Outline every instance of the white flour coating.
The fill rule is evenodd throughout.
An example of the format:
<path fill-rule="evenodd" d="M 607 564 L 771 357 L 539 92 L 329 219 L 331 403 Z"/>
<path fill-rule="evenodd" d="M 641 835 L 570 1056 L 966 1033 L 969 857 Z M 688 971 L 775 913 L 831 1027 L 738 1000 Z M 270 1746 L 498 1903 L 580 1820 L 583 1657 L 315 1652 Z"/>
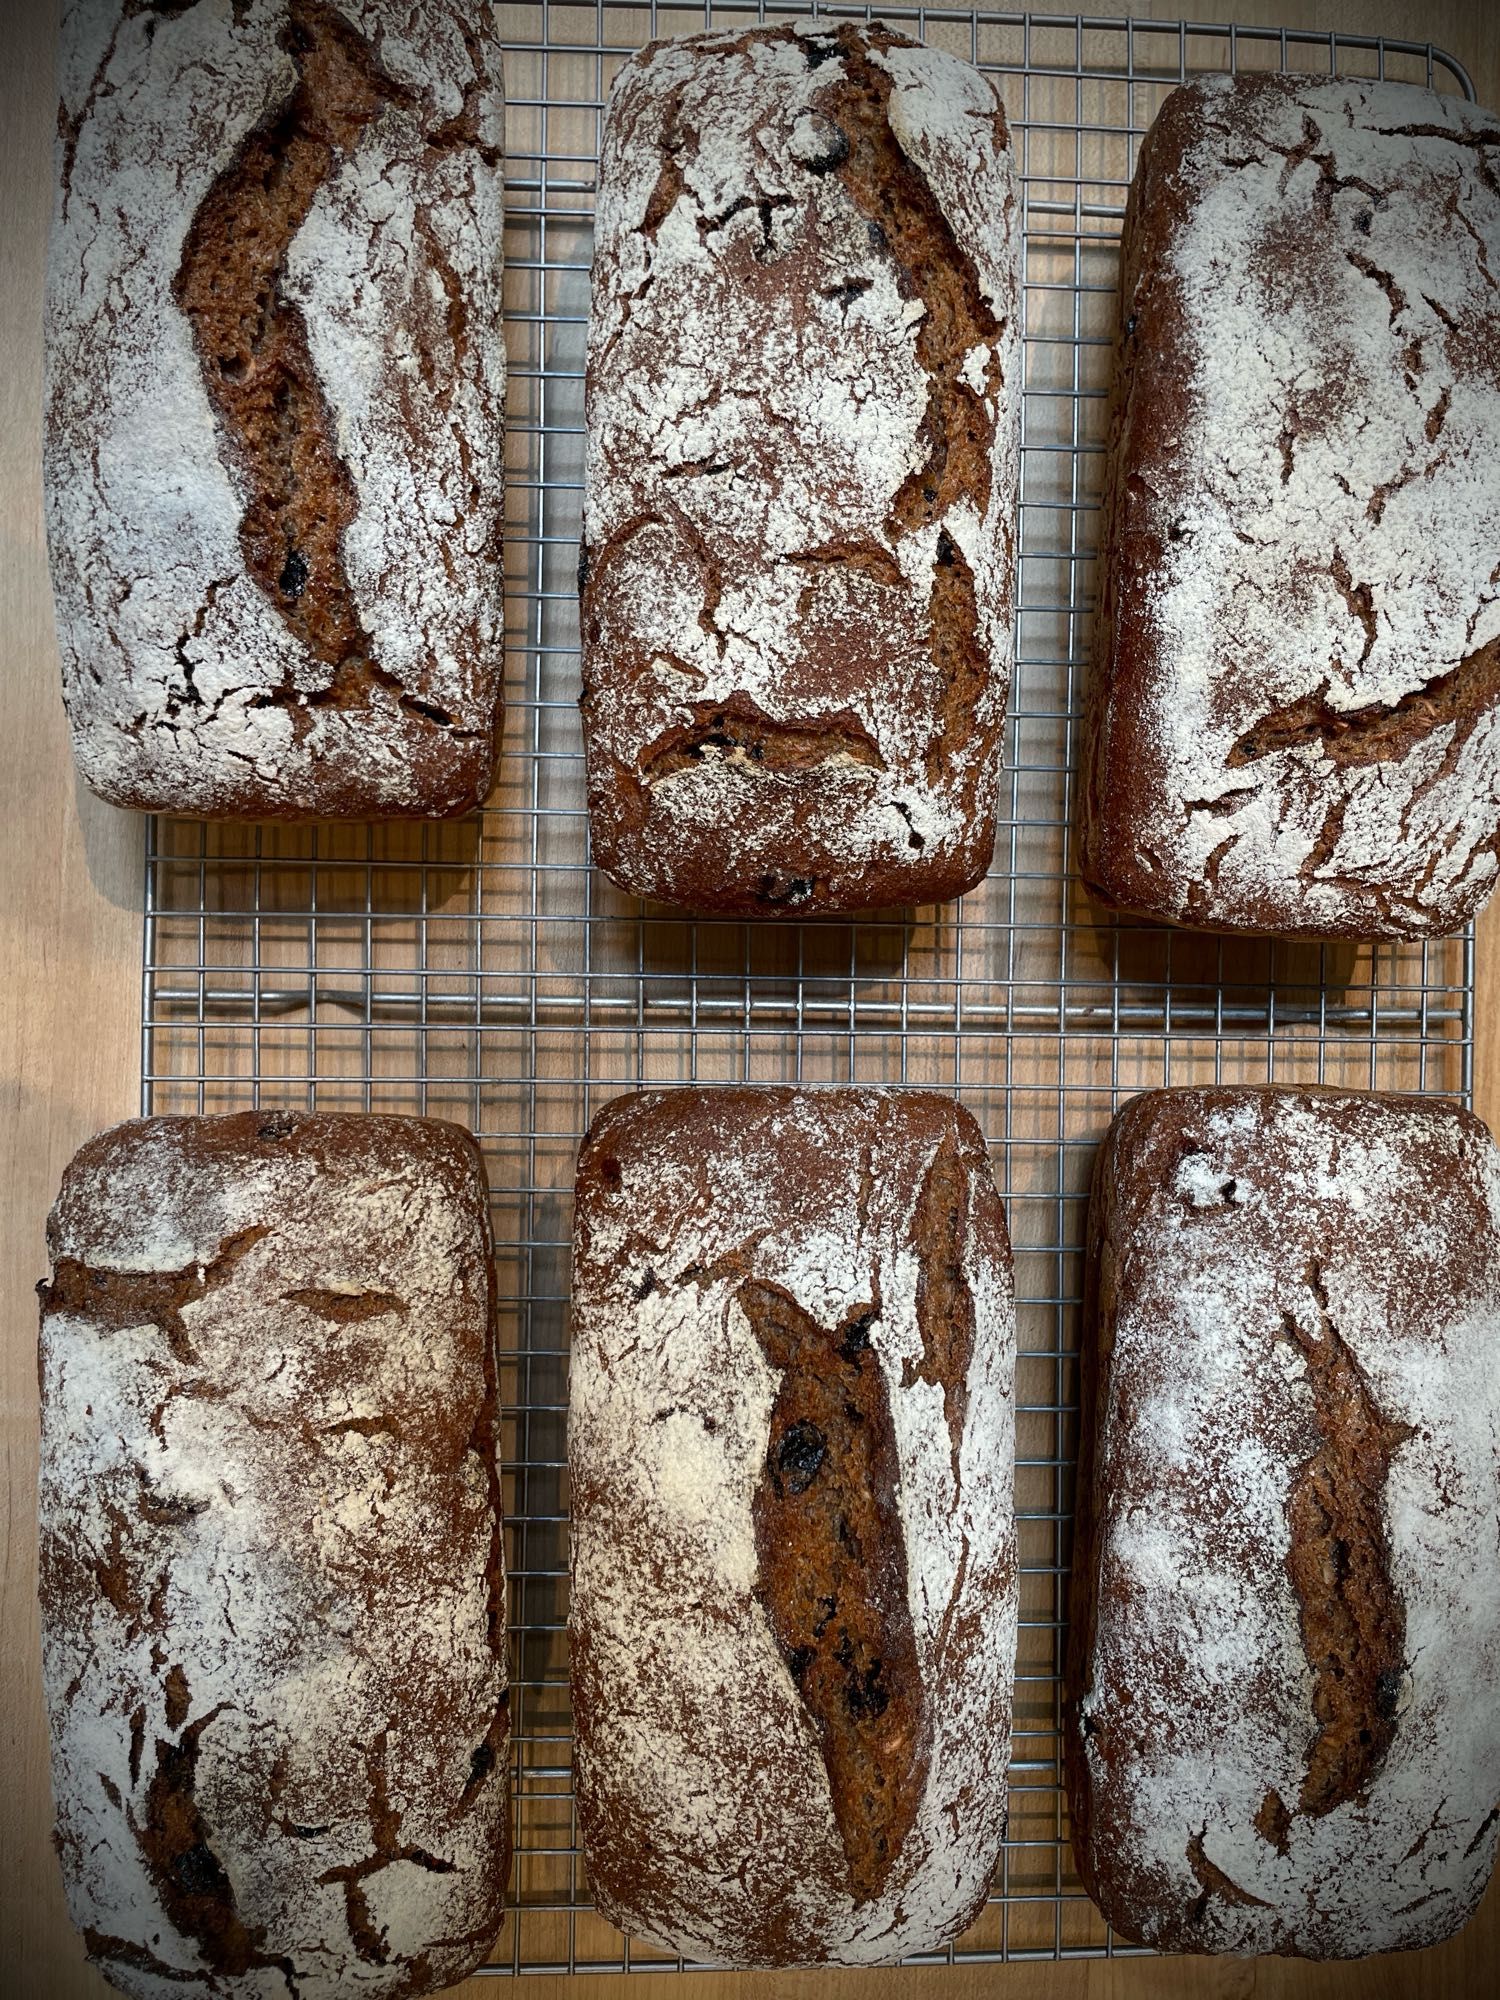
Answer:
<path fill-rule="evenodd" d="M 151 1317 L 43 1305 L 41 1511 L 44 1660 L 60 1853 L 73 1919 L 114 1983 L 139 1996 L 413 1994 L 461 1977 L 483 1956 L 499 1922 L 507 1837 L 504 1741 L 482 1783 L 472 1762 L 505 1699 L 506 1661 L 491 1649 L 487 1573 L 495 1521 L 489 1473 L 470 1441 L 483 1399 L 489 1257 L 484 1184 L 474 1156 L 450 1129 L 405 1119 L 335 1119 L 341 1153 L 241 1140 L 217 1155 L 195 1151 L 200 1134 L 240 1121 L 150 1120 L 94 1140 L 67 1173 L 50 1228 L 55 1285 L 67 1259 L 104 1273 L 207 1272 L 207 1290 L 182 1306 L 179 1347 Z M 221 1869 L 260 1964 L 228 1970 L 173 1912 L 138 1834 L 161 1822 L 151 1789 L 196 1731 L 200 1854 L 180 1866 L 201 1889 Z M 307 1293 L 364 1297 L 362 1315 L 341 1322 Z M 338 1870 L 358 1869 L 348 1897 Z"/>
<path fill-rule="evenodd" d="M 963 1257 L 977 1325 L 956 1493 L 941 1390 L 920 1380 L 903 1387 L 903 1360 L 921 1360 L 911 1222 L 925 1177 L 955 1108 L 947 1101 L 874 1091 L 678 1093 L 675 1101 L 713 1100 L 713 1136 L 650 1144 L 635 1131 L 659 1094 L 617 1101 L 604 1116 L 620 1184 L 582 1198 L 575 1240 L 569 1452 L 573 1506 L 571 1625 L 576 1692 L 584 1683 L 591 1722 L 576 1746 L 585 1838 L 630 1843 L 617 1868 L 651 1854 L 658 1869 L 636 1906 L 605 1904 L 611 1920 L 697 1958 L 732 1963 L 769 1962 L 765 1939 L 774 1923 L 805 1959 L 864 1965 L 942 1946 L 982 1899 L 1003 1835 L 1017 1596 L 1012 1505 L 1014 1318 L 1008 1258 L 969 1231 Z M 818 1741 L 757 1597 L 752 1499 L 763 1477 L 777 1380 L 735 1298 L 748 1276 L 779 1285 L 826 1328 L 879 1294 L 880 1312 L 870 1331 L 888 1392 L 898 1451 L 910 1614 L 933 1730 L 930 1774 L 917 1818 L 884 1889 L 871 1903 L 854 1903 Z M 690 1275 L 740 1250 L 744 1265 L 711 1277 Z"/>
<path fill-rule="evenodd" d="M 1172 396 L 1165 470 L 1149 435 L 1128 442 L 1116 477 L 1144 472 L 1148 493 L 1133 504 L 1163 542 L 1154 572 L 1120 564 L 1113 587 L 1152 664 L 1145 684 L 1122 697 L 1142 704 L 1143 768 L 1123 751 L 1111 782 L 1142 787 L 1093 839 L 1089 870 L 1110 890 L 1109 842 L 1135 880 L 1117 899 L 1194 922 L 1307 933 L 1440 934 L 1457 929 L 1494 887 L 1500 810 L 1500 711 L 1489 694 L 1468 697 L 1487 709 L 1471 729 L 1441 718 L 1402 756 L 1336 764 L 1319 733 L 1236 764 L 1229 755 L 1256 723 L 1295 702 L 1322 702 L 1333 718 L 1379 714 L 1464 667 L 1500 636 L 1500 119 L 1456 98 L 1397 83 L 1212 78 L 1195 81 L 1164 114 L 1183 153 L 1154 187 L 1191 206 L 1184 223 L 1160 227 L 1141 282 L 1176 294 L 1186 376 Z M 1136 357 L 1138 395 L 1160 357 L 1160 348 Z"/>
<path fill-rule="evenodd" d="M 342 0 L 338 10 L 412 100 L 388 103 L 334 166 L 288 251 L 283 296 L 301 310 L 336 449 L 352 476 L 356 513 L 344 540 L 344 568 L 377 665 L 401 686 L 373 685 L 358 706 L 295 706 L 295 697 L 326 691 L 334 671 L 293 631 L 246 565 L 238 536 L 247 493 L 206 391 L 190 322 L 172 296 L 187 234 L 203 200 L 255 128 L 282 108 L 297 84 L 284 0 L 200 1 L 175 16 L 125 10 L 120 0 L 74 0 L 65 11 L 59 76 L 63 118 L 78 129 L 59 140 L 59 190 L 47 271 L 47 526 L 65 687 L 80 769 L 91 786 L 113 802 L 206 813 L 439 812 L 460 809 L 487 781 L 499 684 L 500 600 L 493 555 L 501 519 L 505 358 L 500 323 L 503 105 L 499 48 L 486 13 L 440 1 Z M 434 753 L 435 725 L 399 705 L 402 690 L 452 717 Z M 429 136 L 469 115 L 476 143 Z M 477 89 L 464 26 L 489 79 Z M 417 744 L 441 768 L 414 773 Z"/>
<path fill-rule="evenodd" d="M 1081 1689 L 1095 1858 L 1110 1914 L 1132 1934 L 1180 1948 L 1338 1956 L 1433 1943 L 1458 1927 L 1477 1904 L 1494 1862 L 1500 1762 L 1500 1157 L 1482 1129 L 1444 1104 L 1350 1096 L 1181 1091 L 1139 1100 L 1111 1141 L 1115 1191 L 1105 1234 L 1116 1305 L 1104 1427 L 1096 1463 L 1098 1619 Z M 1406 1605 L 1405 1657 L 1393 1744 L 1365 1791 L 1320 1816 L 1296 1809 L 1315 1733 L 1313 1685 L 1287 1565 L 1291 1487 L 1320 1439 L 1302 1353 L 1278 1333 L 1285 1315 L 1317 1323 L 1309 1269 L 1317 1263 L 1330 1315 L 1386 1419 L 1416 1428 L 1395 1450 L 1383 1495 L 1394 1588 Z M 1157 1119 L 1198 1098 L 1180 1157 L 1147 1152 Z M 1284 1855 L 1255 1824 L 1272 1789 L 1292 1811 Z M 1230 1881 L 1207 1894 L 1190 1849 Z"/>
<path fill-rule="evenodd" d="M 926 180 L 1002 330 L 970 355 L 965 374 L 995 425 L 987 512 L 955 503 L 940 521 L 893 534 L 887 521 L 897 492 L 926 456 L 927 373 L 916 354 L 924 303 L 900 295 L 895 265 L 829 159 L 843 136 L 818 104 L 848 73 L 842 52 L 810 63 L 811 36 L 750 39 L 728 32 L 653 46 L 625 65 L 610 96 L 600 166 L 590 343 L 584 536 L 599 634 L 585 633 L 586 712 L 597 824 L 616 767 L 632 772 L 663 733 L 737 694 L 783 723 L 853 714 L 877 761 L 834 750 L 808 771 L 764 768 L 737 749 L 705 749 L 697 761 L 647 781 L 647 824 L 626 838 L 607 826 L 606 866 L 629 886 L 671 899 L 714 863 L 714 836 L 743 844 L 730 873 L 753 878 L 761 855 L 788 854 L 791 873 L 827 873 L 846 900 L 870 865 L 921 868 L 989 846 L 1012 646 L 1011 567 L 1020 402 L 1019 227 L 1011 156 L 992 87 L 973 67 L 935 49 L 871 46 L 870 60 L 894 78 L 888 117 L 903 153 Z M 930 755 L 949 682 L 930 646 L 934 567 L 944 527 L 972 570 L 980 644 L 991 668 L 972 723 L 941 762 Z M 653 229 L 645 221 L 667 160 L 681 168 L 681 186 Z"/>

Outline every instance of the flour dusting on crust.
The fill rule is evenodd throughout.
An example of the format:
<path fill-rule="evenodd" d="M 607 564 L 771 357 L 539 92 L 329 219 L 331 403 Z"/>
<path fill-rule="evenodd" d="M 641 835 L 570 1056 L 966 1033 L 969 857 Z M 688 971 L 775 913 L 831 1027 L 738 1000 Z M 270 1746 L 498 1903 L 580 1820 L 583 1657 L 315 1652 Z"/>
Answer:
<path fill-rule="evenodd" d="M 570 1623 L 580 1819 L 595 1897 L 612 1922 L 696 1958 L 739 1964 L 875 1963 L 942 1946 L 981 1906 L 1003 1835 L 1017 1592 L 1012 1494 L 1014 1330 L 1008 1247 L 981 1137 L 950 1101 L 916 1094 L 733 1089 L 650 1093 L 613 1102 L 594 1124 L 581 1156 L 575 1251 L 569 1453 L 573 1533 Z M 854 1900 L 819 1740 L 760 1599 L 753 1502 L 764 1478 L 778 1375 L 758 1344 L 741 1301 L 759 1284 L 776 1287 L 823 1328 L 856 1318 L 879 1367 L 894 1425 L 909 1618 L 930 1737 L 925 1782 L 914 1822 L 878 1895 Z M 923 1265 L 911 1233 L 922 1190 L 945 1145 L 961 1161 L 969 1218 L 960 1259 L 976 1328 L 959 1444 L 954 1448 L 942 1387 L 924 1376 L 919 1304 Z"/>
<path fill-rule="evenodd" d="M 1500 809 L 1500 118 L 1453 97 L 1406 85 L 1293 77 L 1198 79 L 1168 100 L 1142 154 L 1127 229 L 1121 389 L 1084 810 L 1084 875 L 1120 906 L 1205 926 L 1317 935 L 1443 935 L 1459 928 L 1495 887 Z"/>
<path fill-rule="evenodd" d="M 1153 1093 L 1126 1108 L 1104 1146 L 1093 1221 L 1100 1354 L 1093 1454 L 1075 1582 L 1069 1761 L 1079 1859 L 1091 1891 L 1119 1930 L 1167 1949 L 1342 1957 L 1429 1944 L 1454 1932 L 1475 1908 L 1493 1866 L 1500 1821 L 1500 1158 L 1480 1124 L 1448 1103 L 1314 1092 L 1219 1089 Z M 1312 1532 L 1334 1531 L 1314 1587 L 1293 1543 L 1308 1472 L 1322 1480 Z M 1317 1783 L 1331 1729 L 1346 1733 L 1337 1784 Z M 1341 1714 L 1342 1687 L 1366 1675 L 1373 1685 L 1362 1713 Z M 1320 1399 L 1313 1358 L 1338 1364 L 1337 1394 Z"/>
<path fill-rule="evenodd" d="M 1012 643 L 1011 577 L 1020 396 L 1019 223 L 1008 131 L 992 85 L 971 65 L 885 33 L 848 26 L 835 30 L 760 29 L 653 44 L 622 68 L 607 110 L 600 166 L 589 354 L 583 581 L 584 700 L 595 854 L 624 887 L 681 903 L 761 914 L 953 896 L 988 866 Z M 898 242 L 898 217 L 924 202 L 920 241 Z M 964 355 L 939 352 L 968 323 L 981 330 Z M 955 287 L 964 301 L 951 321 L 944 300 Z M 926 508 L 905 488 L 925 476 Z M 932 454 L 947 437 L 946 474 Z"/>
<path fill-rule="evenodd" d="M 487 1193 L 477 1151 L 456 1129 L 418 1120 L 254 1114 L 218 1119 L 159 1119 L 121 1126 L 88 1143 L 68 1169 L 49 1228 L 52 1268 L 42 1316 L 41 1592 L 58 1845 L 72 1914 L 92 1955 L 115 1984 L 138 1996 L 415 1995 L 459 1979 L 484 1958 L 500 1922 L 508 1855 L 506 1638 L 495 1441 Z"/>
<path fill-rule="evenodd" d="M 73 0 L 64 13 L 56 202 L 47 286 L 46 518 L 66 696 L 80 769 L 92 788 L 118 805 L 219 815 L 360 817 L 461 812 L 488 790 L 499 701 L 501 622 L 498 578 L 505 371 L 501 316 L 503 102 L 499 45 L 486 10 L 442 0 L 211 0 L 160 12 L 121 0 Z M 365 639 L 333 667 L 287 619 L 305 585 L 290 549 L 283 592 L 251 573 L 240 525 L 258 482 L 212 405 L 190 318 L 174 293 L 196 216 L 259 130 L 273 130 L 294 98 L 305 39 L 343 34 L 375 83 L 376 112 L 331 160 L 283 259 L 274 306 L 300 314 L 328 440 L 351 485 L 353 514 L 342 536 L 342 566 Z"/>

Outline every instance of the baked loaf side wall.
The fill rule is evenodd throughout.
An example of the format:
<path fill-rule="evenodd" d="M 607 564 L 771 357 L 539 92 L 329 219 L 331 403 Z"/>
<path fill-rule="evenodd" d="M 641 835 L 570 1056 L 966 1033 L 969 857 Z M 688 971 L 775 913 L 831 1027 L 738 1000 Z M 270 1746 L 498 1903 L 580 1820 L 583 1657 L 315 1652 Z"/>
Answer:
<path fill-rule="evenodd" d="M 484 1958 L 499 1926 L 509 1859 L 507 1646 L 487 1191 L 477 1148 L 459 1129 L 416 1119 L 255 1114 L 135 1122 L 93 1139 L 68 1167 L 49 1228 L 53 1277 L 42 1289 L 41 1601 L 58 1846 L 72 1917 L 109 1980 L 134 1995 L 421 1994 L 458 1980 Z"/>
<path fill-rule="evenodd" d="M 978 880 L 992 853 L 998 759 L 1011 656 L 1011 583 L 1019 412 L 1018 214 L 1007 131 L 993 88 L 970 66 L 875 27 L 808 32 L 776 27 L 651 45 L 623 68 L 610 99 L 602 148 L 587 391 L 588 440 L 581 584 L 585 723 L 595 855 L 623 887 L 691 906 L 766 915 L 951 897 Z"/>
<path fill-rule="evenodd" d="M 505 374 L 501 305 L 503 99 L 499 42 L 488 12 L 450 0 L 256 0 L 158 11 L 131 0 L 80 0 L 64 18 L 57 186 L 47 292 L 46 502 L 64 684 L 80 770 L 114 804 L 216 815 L 367 817 L 456 813 L 482 800 L 490 784 L 500 697 L 500 552 Z"/>
<path fill-rule="evenodd" d="M 1274 1952 L 1328 1958 L 1428 1945 L 1453 1933 L 1478 1904 L 1500 1839 L 1500 1641 L 1494 1529 L 1500 1510 L 1500 1389 L 1494 1370 L 1500 1319 L 1500 1158 L 1483 1126 L 1448 1103 L 1367 1095 L 1228 1088 L 1150 1093 L 1126 1107 L 1105 1142 L 1095 1182 L 1086 1403 L 1094 1422 L 1084 1451 L 1068 1677 L 1067 1768 L 1075 1843 L 1085 1884 L 1120 1933 L 1173 1951 Z"/>
<path fill-rule="evenodd" d="M 593 1896 L 614 1923 L 694 1957 L 735 1964 L 877 1963 L 942 1945 L 981 1907 L 1002 1840 L 1017 1602 L 1013 1516 L 1013 1317 L 1008 1242 L 981 1135 L 950 1100 L 918 1094 L 725 1089 L 643 1093 L 608 1105 L 584 1142 L 578 1178 L 569 1449 L 573 1565 L 570 1629 L 579 1818 Z M 934 1311 L 934 1288 L 965 1337 Z"/>
<path fill-rule="evenodd" d="M 1266 76 L 1200 79 L 1169 97 L 1142 152 L 1127 227 L 1111 490 L 1084 757 L 1081 863 L 1091 889 L 1122 908 L 1202 927 L 1321 936 L 1426 936 L 1456 931 L 1492 892 L 1500 861 L 1500 372 L 1500 118 L 1459 100 L 1407 85 Z"/>

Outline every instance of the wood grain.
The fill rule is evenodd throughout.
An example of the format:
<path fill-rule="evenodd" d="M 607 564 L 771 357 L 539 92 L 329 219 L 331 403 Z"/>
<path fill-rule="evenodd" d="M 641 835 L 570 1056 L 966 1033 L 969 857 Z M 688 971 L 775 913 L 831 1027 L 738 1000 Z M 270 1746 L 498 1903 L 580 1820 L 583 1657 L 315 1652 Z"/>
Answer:
<path fill-rule="evenodd" d="M 61 703 L 40 517 L 40 295 L 52 176 L 54 0 L 9 0 L 0 95 L 0 621 L 8 698 L 0 775 L 11 843 L 0 898 L 0 1375 L 5 1485 L 0 1620 L 0 1985 L 39 2000 L 106 1993 L 67 1922 L 49 1839 L 50 1809 L 38 1672 L 35 1602 L 35 1283 L 45 1270 L 43 1222 L 64 1163 L 85 1135 L 138 1108 L 142 823 L 91 802 L 74 781 Z M 1500 1894 L 1493 1885 L 1478 1919 L 1455 1941 L 1426 1953 L 1326 1968 L 1277 1962 L 1124 1960 L 857 1974 L 647 1976 L 628 1982 L 638 2000 L 809 2000 L 857 1994 L 863 2000 L 961 2000 L 983 1993 L 1051 2000 L 1135 2000 L 1139 1995 L 1296 1996 L 1296 2000 L 1415 2000 L 1493 1991 L 1500 1980 Z M 1239 21 L 1435 40 L 1465 62 L 1482 102 L 1500 103 L 1500 8 L 1468 0 L 1238 0 Z M 1480 924 L 1476 1104 L 1493 1125 L 1500 1118 L 1500 910 Z M 626 1989 L 615 1976 L 522 1980 L 527 1995 L 557 1993 L 564 2000 L 618 2000 Z M 1183 0 L 1092 0 L 1091 14 L 1175 20 Z M 541 9 L 499 7 L 503 33 L 510 15 L 534 33 Z M 459 1989 L 471 2000 L 505 1990 L 476 1980 Z"/>

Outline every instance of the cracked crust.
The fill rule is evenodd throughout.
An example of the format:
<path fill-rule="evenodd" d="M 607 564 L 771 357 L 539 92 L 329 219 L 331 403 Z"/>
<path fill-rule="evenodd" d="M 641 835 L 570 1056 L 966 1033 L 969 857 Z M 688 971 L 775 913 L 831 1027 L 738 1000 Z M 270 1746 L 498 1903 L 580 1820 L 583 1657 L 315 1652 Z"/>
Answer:
<path fill-rule="evenodd" d="M 415 1119 L 254 1114 L 132 1122 L 91 1140 L 68 1167 L 48 1229 L 53 1278 L 42 1288 L 41 1605 L 58 1847 L 72 1916 L 105 1976 L 142 2000 L 170 1995 L 413 1996 L 453 1983 L 483 1960 L 500 1924 L 509 1853 L 505 1588 L 498 1471 L 487 1189 L 477 1148 L 458 1128 Z"/>
<path fill-rule="evenodd" d="M 1121 1935 L 1168 1950 L 1346 1957 L 1437 1943 L 1475 1909 L 1495 1861 L 1500 1762 L 1500 1155 L 1478 1120 L 1444 1101 L 1257 1087 L 1158 1091 L 1136 1099 L 1117 1118 L 1099 1156 L 1090 1211 L 1081 1444 L 1065 1717 L 1066 1767 L 1074 1843 L 1084 1885 Z"/>
<path fill-rule="evenodd" d="M 806 31 L 778 27 L 653 44 L 625 65 L 609 99 L 601 161 L 587 391 L 588 451 L 580 575 L 585 727 L 594 858 L 625 889 L 691 908 L 763 917 L 948 899 L 974 885 L 989 864 L 1012 643 L 1013 522 L 1020 399 L 1017 211 L 1008 130 L 991 85 L 971 66 L 875 27 Z"/>
<path fill-rule="evenodd" d="M 499 44 L 487 13 L 454 0 L 192 0 L 166 9 L 136 0 L 74 0 L 65 10 L 59 76 L 58 190 L 47 274 L 46 518 L 65 692 L 81 774 L 115 805 L 216 816 L 358 818 L 451 815 L 480 803 L 491 785 L 501 694 L 500 552 L 505 371 L 501 318 L 503 104 Z"/>
<path fill-rule="evenodd" d="M 1002 1841 L 1017 1603 L 1012 1491 L 1014 1330 L 1008 1241 L 981 1134 L 951 1100 L 919 1093 L 726 1089 L 657 1091 L 614 1100 L 594 1122 L 580 1155 L 576 1205 L 569 1455 L 572 1508 L 571 1656 L 579 1821 L 594 1898 L 611 1922 L 695 1958 L 741 1965 L 872 1964 L 943 1946 L 981 1907 Z"/>
<path fill-rule="evenodd" d="M 1126 911 L 1206 928 L 1316 937 L 1442 936 L 1460 928 L 1492 893 L 1500 861 L 1500 117 L 1416 86 L 1259 75 L 1202 79 L 1171 94 L 1145 141 L 1126 216 L 1109 492 L 1080 790 L 1082 875 L 1096 896 Z"/>

